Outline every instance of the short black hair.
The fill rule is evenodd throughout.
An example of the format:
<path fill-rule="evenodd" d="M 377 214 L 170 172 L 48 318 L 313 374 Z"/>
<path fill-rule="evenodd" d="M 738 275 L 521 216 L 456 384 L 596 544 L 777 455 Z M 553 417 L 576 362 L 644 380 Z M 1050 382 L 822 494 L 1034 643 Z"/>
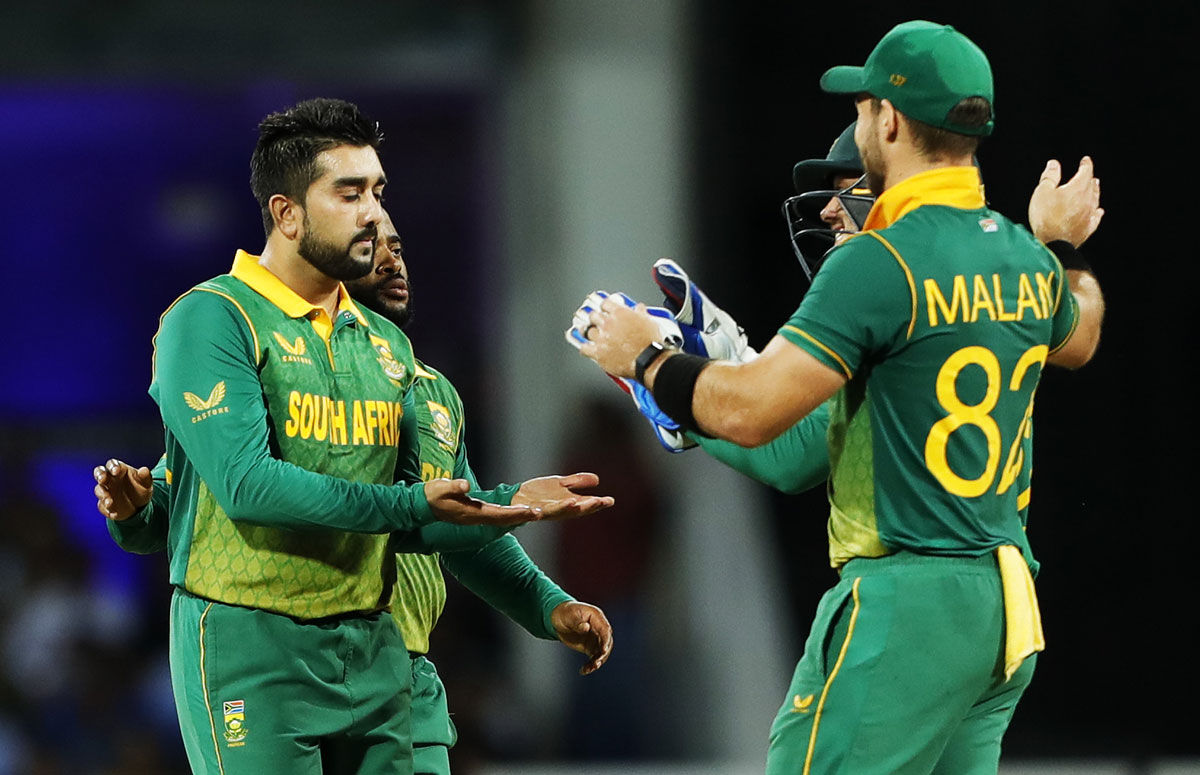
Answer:
<path fill-rule="evenodd" d="M 919 152 L 928 159 L 936 159 L 940 157 L 974 155 L 983 139 L 981 135 L 968 135 L 933 126 L 902 113 L 912 132 L 914 144 Z M 947 115 L 948 120 L 960 126 L 975 128 L 984 127 L 992 118 L 992 110 L 990 102 L 986 98 L 977 96 L 965 98 L 956 104 Z M 871 96 L 873 112 L 877 112 L 881 104 L 881 100 Z"/>
<path fill-rule="evenodd" d="M 315 160 L 320 153 L 340 145 L 379 148 L 384 137 L 377 122 L 369 118 L 354 104 L 339 99 L 316 98 L 301 102 L 286 110 L 267 115 L 258 126 L 259 136 L 251 160 L 250 187 L 261 208 L 265 233 L 269 236 L 274 226 L 269 200 L 278 193 L 303 203 L 308 187 L 321 175 Z"/>

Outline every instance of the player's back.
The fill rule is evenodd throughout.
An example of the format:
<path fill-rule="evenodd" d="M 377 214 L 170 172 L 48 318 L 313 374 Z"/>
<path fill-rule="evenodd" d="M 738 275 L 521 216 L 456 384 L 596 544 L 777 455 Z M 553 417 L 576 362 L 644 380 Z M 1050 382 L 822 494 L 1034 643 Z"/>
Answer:
<path fill-rule="evenodd" d="M 831 544 L 835 562 L 903 549 L 933 554 L 980 554 L 1003 544 L 1019 544 L 1021 527 L 1016 506 L 1022 444 L 1036 386 L 1048 354 L 1068 338 L 1075 318 L 1070 295 L 1064 292 L 1062 266 L 1026 230 L 985 207 L 973 168 L 951 168 L 918 175 L 880 196 L 881 228 L 864 232 L 834 251 L 821 269 L 806 300 L 794 319 L 796 329 L 838 355 L 837 364 L 850 377 L 831 418 L 832 503 Z"/>

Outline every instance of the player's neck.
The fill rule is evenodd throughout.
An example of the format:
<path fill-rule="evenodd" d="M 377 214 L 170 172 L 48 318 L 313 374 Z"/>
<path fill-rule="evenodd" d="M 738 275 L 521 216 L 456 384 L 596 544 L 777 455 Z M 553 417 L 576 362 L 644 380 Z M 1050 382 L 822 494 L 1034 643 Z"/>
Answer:
<path fill-rule="evenodd" d="M 259 263 L 266 268 L 299 296 L 314 305 L 323 307 L 332 319 L 336 314 L 339 297 L 338 293 L 339 281 L 324 274 L 299 255 L 290 242 L 283 245 L 278 244 L 278 235 L 274 233 L 268 240 L 260 258 Z"/>
<path fill-rule="evenodd" d="M 930 159 L 920 154 L 912 153 L 895 156 L 889 163 L 884 182 L 885 191 L 920 173 L 943 168 L 972 165 L 971 157 L 942 157 L 935 159 Z"/>

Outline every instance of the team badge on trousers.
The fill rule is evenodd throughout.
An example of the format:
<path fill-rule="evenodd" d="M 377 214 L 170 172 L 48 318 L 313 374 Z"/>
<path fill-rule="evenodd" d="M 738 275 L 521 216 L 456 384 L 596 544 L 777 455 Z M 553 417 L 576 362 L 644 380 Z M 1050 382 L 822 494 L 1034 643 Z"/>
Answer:
<path fill-rule="evenodd" d="M 224 736 L 228 746 L 234 747 L 243 745 L 247 732 L 245 725 L 245 712 L 243 699 L 223 702 L 224 726 Z"/>

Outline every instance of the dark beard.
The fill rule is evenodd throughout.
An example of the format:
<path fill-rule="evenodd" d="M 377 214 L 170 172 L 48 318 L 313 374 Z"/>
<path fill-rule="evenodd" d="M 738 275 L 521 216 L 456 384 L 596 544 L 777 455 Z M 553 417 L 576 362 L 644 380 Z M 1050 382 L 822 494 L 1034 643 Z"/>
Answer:
<path fill-rule="evenodd" d="M 373 266 L 373 254 L 369 253 L 361 259 L 351 255 L 350 250 L 354 242 L 365 239 L 375 240 L 375 228 L 368 229 L 355 236 L 347 247 L 338 247 L 317 238 L 311 229 L 306 214 L 304 224 L 304 233 L 301 238 L 297 249 L 300 256 L 328 277 L 341 281 L 354 280 L 363 277 L 370 272 Z"/>
<path fill-rule="evenodd" d="M 413 311 L 412 307 L 413 301 L 411 282 L 409 284 L 409 295 L 402 311 L 386 314 L 384 315 L 399 328 L 404 329 L 411 321 L 413 315 Z"/>
<path fill-rule="evenodd" d="M 402 329 L 412 320 L 413 312 L 412 308 L 413 300 L 411 280 L 407 280 L 409 296 L 402 309 L 397 311 L 395 307 L 382 299 L 378 288 L 370 285 L 369 281 L 347 282 L 347 289 L 355 301 L 380 315 Z"/>
<path fill-rule="evenodd" d="M 870 170 L 866 171 L 866 182 L 873 195 L 877 198 L 883 193 L 885 180 L 883 173 Z"/>

